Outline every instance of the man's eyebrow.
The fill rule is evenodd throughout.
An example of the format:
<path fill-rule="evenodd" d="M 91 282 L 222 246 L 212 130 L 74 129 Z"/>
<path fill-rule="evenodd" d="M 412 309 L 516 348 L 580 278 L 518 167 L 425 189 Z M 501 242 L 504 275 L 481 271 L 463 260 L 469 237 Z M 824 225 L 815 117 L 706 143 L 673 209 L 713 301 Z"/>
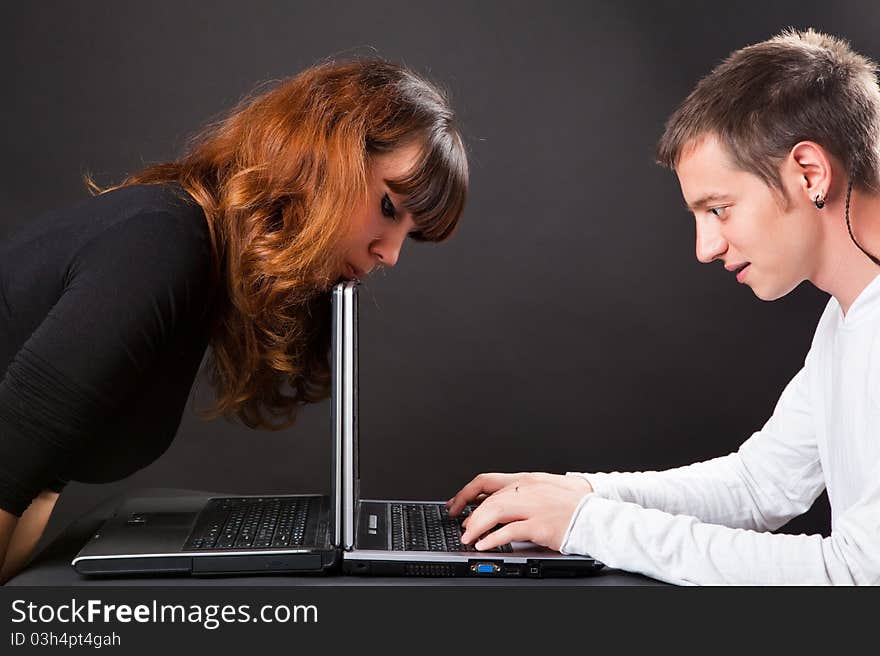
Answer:
<path fill-rule="evenodd" d="M 728 202 L 731 198 L 727 195 L 713 192 L 705 195 L 690 204 L 686 203 L 686 208 L 691 211 L 698 209 L 702 209 L 720 202 Z"/>

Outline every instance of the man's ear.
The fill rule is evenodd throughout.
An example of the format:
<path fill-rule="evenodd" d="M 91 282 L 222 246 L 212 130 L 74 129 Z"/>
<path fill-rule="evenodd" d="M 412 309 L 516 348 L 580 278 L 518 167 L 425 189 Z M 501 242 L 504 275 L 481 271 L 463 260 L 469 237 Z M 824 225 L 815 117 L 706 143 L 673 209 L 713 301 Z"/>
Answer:
<path fill-rule="evenodd" d="M 791 176 L 788 181 L 811 202 L 824 204 L 827 199 L 831 186 L 833 174 L 831 159 L 826 150 L 817 143 L 810 141 L 803 141 L 798 143 L 791 149 L 787 164 L 787 171 Z"/>

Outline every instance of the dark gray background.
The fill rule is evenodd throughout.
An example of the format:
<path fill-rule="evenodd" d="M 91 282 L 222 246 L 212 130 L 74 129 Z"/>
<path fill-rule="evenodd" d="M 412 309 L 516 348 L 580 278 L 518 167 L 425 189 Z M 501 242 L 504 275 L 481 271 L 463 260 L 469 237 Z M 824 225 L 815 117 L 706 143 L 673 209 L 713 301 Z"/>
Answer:
<path fill-rule="evenodd" d="M 880 3 L 799 1 L 716 4 L 703 2 L 308 2 L 38 2 L 6 7 L 0 31 L 0 68 L 3 80 L 0 238 L 41 212 L 83 198 L 82 172 L 89 170 L 105 185 L 148 163 L 175 157 L 189 134 L 264 81 L 289 76 L 328 56 L 373 52 L 423 71 L 450 90 L 470 149 L 472 192 L 460 230 L 442 246 L 408 244 L 395 271 L 369 281 L 362 293 L 361 359 L 362 484 L 365 495 L 447 498 L 478 471 L 662 469 L 728 453 L 765 422 L 785 384 L 801 365 L 826 296 L 805 285 L 775 304 L 762 303 L 717 264 L 702 267 L 694 258 L 692 217 L 685 212 L 675 176 L 653 164 L 653 148 L 666 118 L 695 82 L 731 50 L 767 38 L 786 26 L 813 27 L 845 36 L 863 53 L 880 58 L 877 36 Z M 97 501 L 137 486 L 183 487 L 253 493 L 328 490 L 329 405 L 307 408 L 299 425 L 283 433 L 263 433 L 220 421 L 204 423 L 188 410 L 174 444 L 162 458 L 126 480 L 102 487 L 71 483 L 62 495 L 44 541 Z M 824 495 L 809 513 L 784 530 L 828 533 L 828 508 Z M 195 396 L 200 407 L 209 402 L 209 387 L 202 382 Z"/>

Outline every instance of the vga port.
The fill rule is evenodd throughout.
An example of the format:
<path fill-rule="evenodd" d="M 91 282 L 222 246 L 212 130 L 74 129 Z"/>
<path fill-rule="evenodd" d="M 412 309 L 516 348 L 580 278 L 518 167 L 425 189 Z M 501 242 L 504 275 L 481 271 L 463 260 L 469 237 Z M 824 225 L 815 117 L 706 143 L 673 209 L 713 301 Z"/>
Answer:
<path fill-rule="evenodd" d="M 500 565 L 494 562 L 486 561 L 479 562 L 474 562 L 470 565 L 470 569 L 474 574 L 481 575 L 493 575 L 502 573 Z"/>

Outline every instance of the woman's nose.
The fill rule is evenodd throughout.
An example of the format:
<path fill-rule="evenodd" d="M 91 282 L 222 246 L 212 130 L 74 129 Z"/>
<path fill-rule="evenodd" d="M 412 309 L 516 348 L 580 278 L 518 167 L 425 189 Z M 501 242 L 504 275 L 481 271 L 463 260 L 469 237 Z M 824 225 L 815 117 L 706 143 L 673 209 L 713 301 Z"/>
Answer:
<path fill-rule="evenodd" d="M 403 242 L 407 235 L 404 233 L 401 235 L 389 235 L 374 243 L 372 250 L 373 253 L 384 267 L 394 267 L 398 261 Z"/>
<path fill-rule="evenodd" d="M 395 247 L 387 244 L 378 244 L 373 246 L 373 253 L 382 265 L 388 267 L 394 267 L 399 259 L 400 246 Z"/>

